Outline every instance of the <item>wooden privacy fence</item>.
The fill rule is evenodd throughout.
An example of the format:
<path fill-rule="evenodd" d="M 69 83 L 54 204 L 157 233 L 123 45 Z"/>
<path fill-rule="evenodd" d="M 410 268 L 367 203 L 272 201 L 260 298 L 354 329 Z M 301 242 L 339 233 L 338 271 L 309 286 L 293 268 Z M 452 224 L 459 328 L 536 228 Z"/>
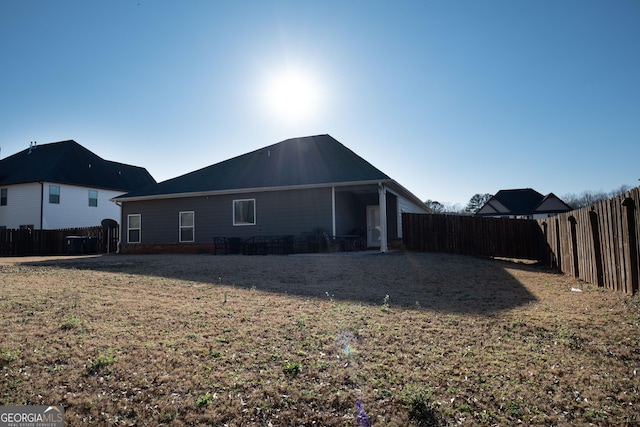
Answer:
<path fill-rule="evenodd" d="M 546 245 L 543 261 L 565 273 L 605 288 L 630 294 L 639 291 L 640 274 L 639 270 L 640 216 L 640 186 L 620 196 L 577 210 L 561 214 L 550 218 L 537 220 Z"/>
<path fill-rule="evenodd" d="M 403 213 L 402 219 L 403 233 L 403 245 L 410 250 L 455 253 L 468 255 L 505 257 L 537 260 L 541 258 L 542 242 L 540 229 L 535 221 L 527 220 L 494 218 L 439 214 L 421 214 Z"/>
<path fill-rule="evenodd" d="M 0 229 L 0 256 L 62 255 L 96 254 L 97 253 L 116 252 L 119 235 L 119 228 L 109 228 L 98 226 L 96 227 L 60 229 L 56 230 L 5 229 Z"/>
<path fill-rule="evenodd" d="M 564 273 L 608 289 L 631 294 L 639 292 L 640 276 L 640 186 L 620 196 L 577 210 L 538 220 L 524 220 L 433 214 L 403 214 L 403 241 L 405 248 L 412 250 L 456 253 L 469 255 L 529 259 L 537 260 Z"/>

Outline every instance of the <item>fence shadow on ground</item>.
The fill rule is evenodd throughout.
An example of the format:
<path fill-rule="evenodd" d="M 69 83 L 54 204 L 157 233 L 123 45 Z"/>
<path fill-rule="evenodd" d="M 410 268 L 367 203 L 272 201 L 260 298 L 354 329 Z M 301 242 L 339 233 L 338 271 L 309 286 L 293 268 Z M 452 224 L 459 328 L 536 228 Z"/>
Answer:
<path fill-rule="evenodd" d="M 308 256 L 247 256 L 237 255 L 223 256 L 201 255 L 106 255 L 88 258 L 69 258 L 24 262 L 29 265 L 71 269 L 91 270 L 132 275 L 147 275 L 179 280 L 186 283 L 195 282 L 270 292 L 306 298 L 353 302 L 380 306 L 388 295 L 388 305 L 412 309 L 425 309 L 451 313 L 487 315 L 536 302 L 536 297 L 505 269 L 536 269 L 529 265 L 451 254 L 415 252 L 399 252 L 385 254 Z"/>

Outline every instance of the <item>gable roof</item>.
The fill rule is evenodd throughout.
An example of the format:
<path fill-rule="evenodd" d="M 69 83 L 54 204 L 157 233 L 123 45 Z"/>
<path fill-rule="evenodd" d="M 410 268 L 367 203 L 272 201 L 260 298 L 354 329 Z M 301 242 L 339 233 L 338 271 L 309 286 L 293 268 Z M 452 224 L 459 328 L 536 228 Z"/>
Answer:
<path fill-rule="evenodd" d="M 128 199 L 165 197 L 205 192 L 209 193 L 246 190 L 269 189 L 296 186 L 314 186 L 323 184 L 377 182 L 390 180 L 389 177 L 329 135 L 313 136 L 289 139 L 163 182 L 147 188 L 134 191 L 118 197 L 119 200 Z"/>
<path fill-rule="evenodd" d="M 52 143 L 39 145 L 24 150 L 4 159 L 0 160 L 0 185 L 6 185 L 44 181 L 65 184 L 122 191 L 129 191 L 157 183 L 145 168 L 105 160 L 85 148 L 73 140 Z"/>
<path fill-rule="evenodd" d="M 492 197 L 477 211 L 476 216 L 513 215 L 530 215 L 546 213 L 556 213 L 565 212 L 571 210 L 569 206 L 551 192 L 547 197 L 529 187 L 524 189 L 519 189 L 501 190 Z"/>

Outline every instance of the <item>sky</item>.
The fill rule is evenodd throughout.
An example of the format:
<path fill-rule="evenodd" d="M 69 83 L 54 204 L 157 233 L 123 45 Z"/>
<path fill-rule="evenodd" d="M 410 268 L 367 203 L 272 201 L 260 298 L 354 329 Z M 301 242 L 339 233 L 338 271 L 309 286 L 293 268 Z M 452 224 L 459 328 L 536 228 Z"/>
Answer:
<path fill-rule="evenodd" d="M 26 149 L 32 140 L 40 144 L 72 139 L 104 159 L 145 167 L 157 181 L 163 181 L 293 137 L 329 134 L 419 197 L 449 205 L 465 205 L 474 194 L 493 194 L 502 189 L 529 188 L 559 196 L 640 186 L 640 2 L 636 0 L 523 0 L 273 1 L 55 0 L 0 0 L 0 159 Z"/>

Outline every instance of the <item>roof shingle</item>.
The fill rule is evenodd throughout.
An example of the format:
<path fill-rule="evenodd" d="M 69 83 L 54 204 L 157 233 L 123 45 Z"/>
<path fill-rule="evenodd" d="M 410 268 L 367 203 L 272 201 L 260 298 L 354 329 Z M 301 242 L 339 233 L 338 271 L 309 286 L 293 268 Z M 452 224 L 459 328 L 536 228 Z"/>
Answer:
<path fill-rule="evenodd" d="M 389 177 L 329 135 L 319 135 L 307 137 L 289 139 L 160 183 L 153 186 L 128 193 L 119 198 L 156 196 L 161 195 L 279 187 L 355 182 L 389 180 Z"/>

